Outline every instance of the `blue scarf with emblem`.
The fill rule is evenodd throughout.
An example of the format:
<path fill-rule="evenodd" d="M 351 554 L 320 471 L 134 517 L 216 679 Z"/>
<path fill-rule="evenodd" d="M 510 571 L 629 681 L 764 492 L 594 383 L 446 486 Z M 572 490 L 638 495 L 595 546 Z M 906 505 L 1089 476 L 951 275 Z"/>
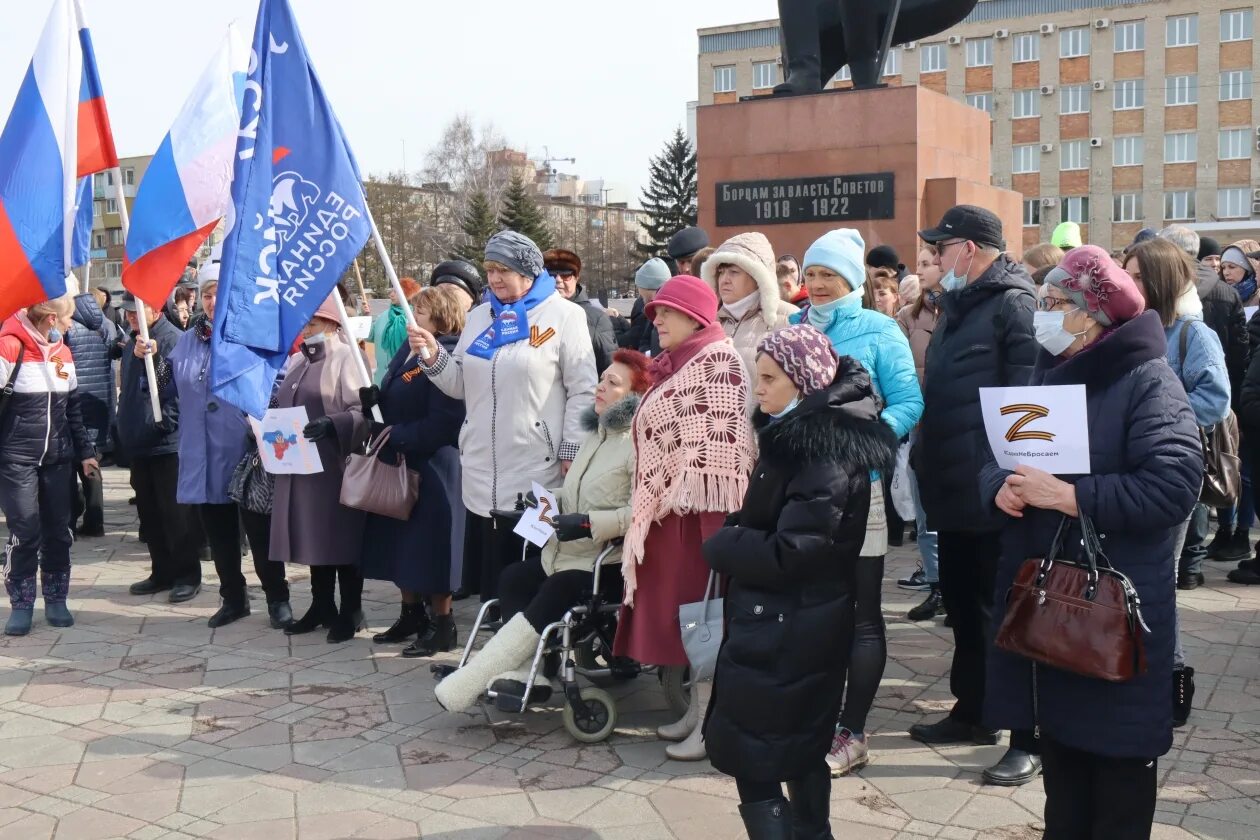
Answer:
<path fill-rule="evenodd" d="M 526 295 L 514 303 L 504 304 L 492 293 L 488 293 L 493 319 L 491 325 L 468 346 L 467 353 L 482 359 L 490 359 L 499 348 L 530 337 L 528 314 L 540 303 L 556 292 L 556 280 L 544 270 L 536 279 Z"/>

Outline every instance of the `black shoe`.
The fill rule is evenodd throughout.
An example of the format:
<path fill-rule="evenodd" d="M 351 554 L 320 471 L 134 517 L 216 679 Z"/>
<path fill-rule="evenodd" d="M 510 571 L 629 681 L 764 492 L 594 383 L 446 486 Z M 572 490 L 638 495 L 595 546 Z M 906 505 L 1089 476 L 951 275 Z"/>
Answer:
<path fill-rule="evenodd" d="M 128 505 L 133 506 L 137 505 L 137 496 L 133 496 L 128 499 Z"/>
<path fill-rule="evenodd" d="M 436 616 L 432 619 L 426 632 L 402 651 L 401 655 L 406 658 L 430 657 L 439 652 L 448 652 L 454 649 L 458 643 L 457 630 L 452 614 Z"/>
<path fill-rule="evenodd" d="M 1257 571 L 1257 567 L 1253 562 L 1246 565 L 1242 565 L 1237 569 L 1232 570 L 1228 573 L 1227 578 L 1230 582 L 1248 585 L 1260 585 L 1260 572 Z"/>
<path fill-rule="evenodd" d="M 521 700 L 525 692 L 525 683 L 517 680 L 509 679 L 497 679 L 492 684 L 490 689 L 496 693 L 495 704 L 500 711 L 519 712 L 521 707 Z M 536 681 L 526 705 L 540 704 L 549 700 L 553 693 L 552 687 L 544 680 Z"/>
<path fill-rule="evenodd" d="M 930 620 L 945 613 L 942 597 L 938 586 L 933 585 L 926 599 L 908 612 L 907 618 L 912 621 L 921 621 Z"/>
<path fill-rule="evenodd" d="M 224 600 L 220 608 L 208 621 L 208 626 L 213 629 L 232 623 L 251 614 L 250 606 L 247 599 L 242 602 L 240 601 L 235 602 Z"/>
<path fill-rule="evenodd" d="M 787 800 L 781 797 L 777 799 L 739 805 L 739 813 L 744 823 L 749 840 L 793 840 L 794 834 L 792 820 L 792 810 Z"/>
<path fill-rule="evenodd" d="M 900 547 L 904 545 L 904 526 L 900 529 L 890 529 L 888 537 L 888 545 L 891 547 Z"/>
<path fill-rule="evenodd" d="M 169 603 L 181 603 L 191 600 L 196 597 L 200 590 L 200 584 L 195 585 L 187 584 L 177 584 L 172 588 L 169 598 Z"/>
<path fill-rule="evenodd" d="M 1042 771 L 1042 763 L 1040 757 L 1011 747 L 998 763 L 982 772 L 982 778 L 985 784 L 1008 787 L 1022 786 L 1036 778 Z"/>
<path fill-rule="evenodd" d="M 1243 531 L 1232 536 L 1212 559 L 1223 562 L 1239 562 L 1251 558 L 1252 550 L 1247 532 Z"/>
<path fill-rule="evenodd" d="M 285 629 L 293 624 L 294 619 L 291 607 L 288 601 L 268 603 L 268 610 L 270 626 L 274 629 Z"/>
<path fill-rule="evenodd" d="M 1191 591 L 1205 584 L 1205 576 L 1201 573 L 1184 573 L 1179 575 L 1177 583 L 1177 588 L 1181 590 Z"/>
<path fill-rule="evenodd" d="M 970 743 L 978 745 L 993 745 L 998 743 L 1000 732 L 982 727 L 967 724 L 948 716 L 934 724 L 916 724 L 909 729 L 909 737 L 924 744 L 935 745 L 962 743 Z"/>
<path fill-rule="evenodd" d="M 1180 727 L 1185 725 L 1192 710 L 1192 703 L 1195 692 L 1194 676 L 1195 670 L 1190 667 L 1182 667 L 1173 670 L 1173 721 L 1175 727 Z"/>
<path fill-rule="evenodd" d="M 917 542 L 918 533 L 916 528 L 911 527 L 907 535 L 907 540 L 910 542 Z"/>
<path fill-rule="evenodd" d="M 321 628 L 330 628 L 336 616 L 335 608 L 331 604 L 313 603 L 301 619 L 293 622 L 284 629 L 284 633 L 291 636 L 309 633 Z"/>
<path fill-rule="evenodd" d="M 791 818 L 794 840 L 829 840 L 833 837 L 829 820 L 831 781 L 830 772 L 813 772 L 801 779 L 787 782 L 787 791 L 790 802 Z"/>
<path fill-rule="evenodd" d="M 1216 560 L 1222 559 L 1219 555 L 1229 544 L 1233 537 L 1232 529 L 1222 526 L 1217 529 L 1212 539 L 1208 544 L 1206 549 L 1208 558 Z"/>
<path fill-rule="evenodd" d="M 460 601 L 468 599 L 473 594 L 467 588 L 461 587 L 452 592 L 452 601 Z"/>
<path fill-rule="evenodd" d="M 385 631 L 374 635 L 372 641 L 377 644 L 401 643 L 406 641 L 412 636 L 423 633 L 427 629 L 428 618 L 422 605 L 403 603 L 400 614 L 392 626 Z"/>
<path fill-rule="evenodd" d="M 81 526 L 75 530 L 76 536 L 83 538 L 103 538 L 105 535 L 105 530 L 103 526 L 97 526 L 93 527 Z"/>
<path fill-rule="evenodd" d="M 172 585 L 168 583 L 164 583 L 156 580 L 151 576 L 129 586 L 129 591 L 131 595 L 149 595 L 165 591 L 172 589 Z"/>
<path fill-rule="evenodd" d="M 917 591 L 925 591 L 931 588 L 932 585 L 926 581 L 925 573 L 921 567 L 909 576 L 898 580 L 897 584 L 899 588 Z"/>
<path fill-rule="evenodd" d="M 953 628 L 954 624 L 952 617 L 946 612 L 944 618 L 943 622 L 943 626 L 947 628 Z"/>
<path fill-rule="evenodd" d="M 366 629 L 364 614 L 362 610 L 357 610 L 349 613 L 343 612 L 339 613 L 333 621 L 326 637 L 328 643 L 340 643 L 352 639 L 358 631 Z"/>

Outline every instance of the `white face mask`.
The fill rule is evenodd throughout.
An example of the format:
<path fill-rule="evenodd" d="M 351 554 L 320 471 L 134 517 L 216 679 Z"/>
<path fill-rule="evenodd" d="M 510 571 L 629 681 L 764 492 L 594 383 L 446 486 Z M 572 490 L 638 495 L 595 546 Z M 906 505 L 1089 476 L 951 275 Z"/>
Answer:
<path fill-rule="evenodd" d="M 1088 327 L 1078 333 L 1072 333 L 1066 330 L 1064 326 L 1065 311 L 1054 311 L 1050 312 L 1036 311 L 1033 322 L 1036 339 L 1047 352 L 1055 356 L 1063 354 L 1078 338 L 1088 332 Z"/>
<path fill-rule="evenodd" d="M 324 343 L 326 340 L 327 334 L 321 331 L 307 337 L 303 342 L 309 345 L 316 345 Z"/>
<path fill-rule="evenodd" d="M 788 405 L 779 412 L 769 415 L 776 420 L 781 419 L 789 414 L 799 406 L 803 400 L 799 390 L 796 395 Z"/>

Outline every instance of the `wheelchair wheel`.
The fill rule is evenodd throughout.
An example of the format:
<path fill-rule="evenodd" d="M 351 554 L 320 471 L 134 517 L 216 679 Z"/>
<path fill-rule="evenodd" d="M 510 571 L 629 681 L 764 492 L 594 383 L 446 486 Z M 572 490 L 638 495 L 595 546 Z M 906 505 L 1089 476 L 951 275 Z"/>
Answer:
<path fill-rule="evenodd" d="M 616 707 L 613 698 L 604 690 L 592 686 L 580 690 L 580 698 L 587 707 L 587 715 L 580 717 L 576 715 L 571 705 L 566 702 L 563 711 L 563 722 L 566 729 L 575 740 L 584 743 L 599 743 L 610 736 L 614 730 L 617 719 Z"/>
<path fill-rule="evenodd" d="M 670 711 L 679 717 L 685 715 L 690 704 L 690 672 L 688 666 L 666 666 L 659 669 L 659 677 Z"/>

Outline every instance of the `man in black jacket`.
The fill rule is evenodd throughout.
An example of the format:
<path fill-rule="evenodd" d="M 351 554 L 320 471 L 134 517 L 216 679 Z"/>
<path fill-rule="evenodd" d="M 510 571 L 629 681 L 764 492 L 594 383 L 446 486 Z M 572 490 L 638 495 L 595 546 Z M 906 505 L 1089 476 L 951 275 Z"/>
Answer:
<path fill-rule="evenodd" d="M 63 339 L 74 358 L 83 423 L 98 452 L 103 455 L 111 451 L 110 430 L 113 424 L 116 399 L 111 349 L 118 337 L 116 326 L 105 318 L 92 292 L 75 296 L 73 320 Z M 82 526 L 75 529 L 79 537 L 104 537 L 103 489 L 100 471 L 87 472 L 80 466 L 71 484 L 72 500 L 71 528 L 83 516 Z M 82 496 L 79 491 L 78 484 L 82 484 Z"/>
<path fill-rule="evenodd" d="M 544 255 L 544 265 L 548 272 L 555 278 L 558 292 L 565 298 L 582 307 L 585 311 L 593 348 L 597 371 L 600 375 L 610 365 L 617 346 L 615 335 L 610 317 L 598 302 L 591 301 L 581 283 L 582 262 L 576 253 L 561 249 L 550 249 Z"/>
<path fill-rule="evenodd" d="M 939 266 L 946 274 L 942 281 L 941 318 L 928 346 L 924 376 L 924 411 L 913 456 L 928 528 L 938 532 L 941 595 L 953 623 L 955 644 L 950 681 L 956 702 L 949 716 L 939 723 L 914 725 L 910 737 L 928 744 L 965 743 L 994 744 L 1000 735 L 982 724 L 986 652 L 994 619 L 994 590 L 1004 516 L 995 506 L 981 504 L 978 482 L 981 467 L 992 457 L 985 432 L 979 398 L 979 388 L 1024 385 L 1029 381 L 1037 353 L 1033 327 L 1035 289 L 1023 266 L 1006 255 L 1001 219 L 980 207 L 961 205 L 948 210 L 937 227 L 919 233 L 923 240 L 937 246 Z M 1013 732 L 1009 751 L 999 763 L 985 771 L 984 780 L 992 785 L 1020 785 L 1032 780 L 1041 770 L 1033 733 Z"/>
<path fill-rule="evenodd" d="M 201 581 L 199 554 L 201 535 L 195 524 L 193 508 L 176 502 L 178 475 L 178 403 L 168 359 L 182 333 L 163 316 L 127 292 L 121 304 L 133 332 L 138 332 L 140 316 L 147 319 L 150 339 L 147 344 L 134 334 L 122 356 L 121 386 L 117 414 L 118 437 L 131 465 L 131 482 L 151 558 L 151 576 L 130 586 L 132 595 L 147 595 L 170 590 L 169 601 L 177 603 L 193 599 L 199 590 Z M 144 356 L 152 356 L 157 376 L 161 417 L 153 417 L 148 378 Z"/>

